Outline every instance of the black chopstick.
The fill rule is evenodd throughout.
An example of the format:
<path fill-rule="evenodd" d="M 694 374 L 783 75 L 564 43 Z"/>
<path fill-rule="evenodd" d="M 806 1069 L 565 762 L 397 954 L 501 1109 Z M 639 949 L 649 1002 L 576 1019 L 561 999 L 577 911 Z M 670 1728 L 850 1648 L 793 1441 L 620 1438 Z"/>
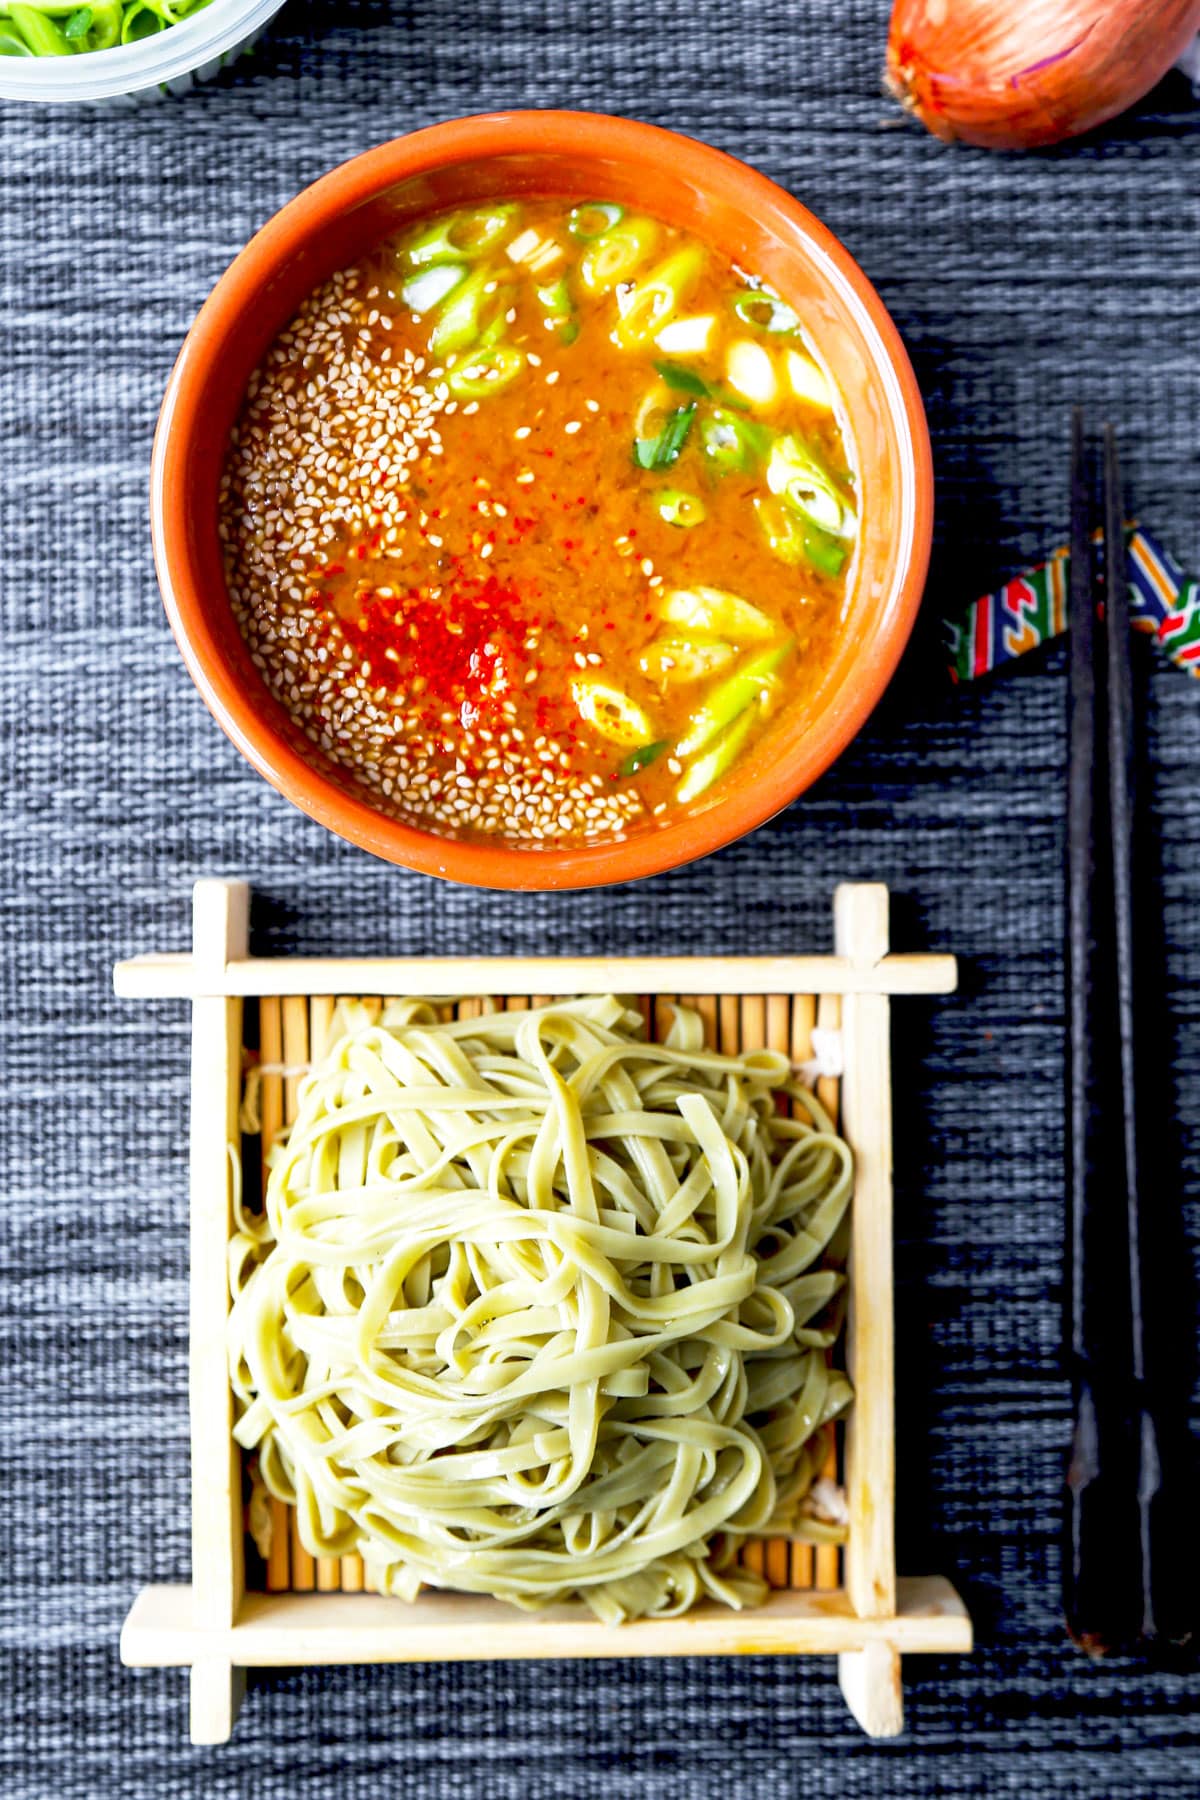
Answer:
<path fill-rule="evenodd" d="M 1074 1418 L 1064 1551 L 1064 1607 L 1070 1635 L 1093 1654 L 1186 1639 L 1192 1625 L 1185 1568 L 1191 1561 L 1190 1532 L 1179 1532 L 1190 1502 L 1178 1484 L 1165 1488 L 1161 1441 L 1169 1391 L 1151 1329 L 1144 1213 L 1152 1199 L 1161 1207 L 1169 1196 L 1162 1142 L 1145 1119 L 1146 1013 L 1136 976 L 1140 810 L 1135 795 L 1135 713 L 1122 502 L 1116 441 L 1111 426 L 1104 430 L 1104 627 L 1097 626 L 1082 418 L 1072 420 L 1067 931 L 1068 1056 L 1067 1060 L 1068 1332 Z"/>

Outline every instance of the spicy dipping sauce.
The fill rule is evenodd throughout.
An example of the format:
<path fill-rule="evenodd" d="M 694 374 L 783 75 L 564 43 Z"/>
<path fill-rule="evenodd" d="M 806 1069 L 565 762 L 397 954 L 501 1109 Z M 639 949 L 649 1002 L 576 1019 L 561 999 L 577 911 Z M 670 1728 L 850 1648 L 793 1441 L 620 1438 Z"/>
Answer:
<path fill-rule="evenodd" d="M 693 236 L 612 204 L 538 200 L 458 211 L 413 225 L 316 290 L 253 375 L 222 474 L 220 527 L 234 612 L 262 677 L 313 743 L 357 778 L 380 808 L 426 830 L 528 846 L 615 841 L 693 803 L 725 781 L 771 716 L 810 697 L 828 669 L 844 606 L 857 522 L 856 485 L 831 386 L 793 309 Z"/>

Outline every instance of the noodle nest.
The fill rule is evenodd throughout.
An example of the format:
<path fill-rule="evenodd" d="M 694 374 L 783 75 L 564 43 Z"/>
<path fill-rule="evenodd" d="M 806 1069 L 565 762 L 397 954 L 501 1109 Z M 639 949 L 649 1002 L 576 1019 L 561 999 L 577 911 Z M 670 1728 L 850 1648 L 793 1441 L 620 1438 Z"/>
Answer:
<path fill-rule="evenodd" d="M 841 1328 L 851 1155 L 812 1093 L 794 1081 L 787 1057 L 765 1050 L 729 1057 L 705 1051 L 699 1015 L 679 1007 L 665 1044 L 645 1042 L 639 1015 L 611 996 L 443 1022 L 431 1002 L 391 1002 L 378 1024 L 357 1004 L 339 1009 L 331 1052 L 301 1083 L 297 1120 L 273 1147 L 263 1214 L 238 1213 L 230 1250 L 229 1351 L 240 1445 L 256 1451 L 260 1483 L 297 1509 L 300 1538 L 313 1555 L 362 1554 L 379 1589 L 411 1600 L 424 1585 L 491 1595 L 527 1609 L 580 1598 L 604 1621 L 680 1612 L 707 1595 L 734 1607 L 761 1600 L 764 1583 L 735 1559 L 746 1539 L 779 1533 L 837 1538 L 809 1495 L 829 1443 L 823 1428 L 849 1406 L 851 1387 L 827 1356 Z"/>

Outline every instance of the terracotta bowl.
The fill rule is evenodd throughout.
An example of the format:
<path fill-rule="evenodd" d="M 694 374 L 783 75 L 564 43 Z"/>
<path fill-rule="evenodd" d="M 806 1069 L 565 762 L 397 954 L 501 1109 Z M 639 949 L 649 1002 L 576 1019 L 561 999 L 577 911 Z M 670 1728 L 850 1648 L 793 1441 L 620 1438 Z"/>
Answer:
<path fill-rule="evenodd" d="M 901 341 L 876 293 L 844 248 L 803 206 L 761 175 L 712 148 L 647 125 L 583 113 L 527 112 L 467 118 L 398 138 L 334 170 L 282 209 L 235 260 L 204 305 L 182 349 L 163 402 L 152 462 L 152 513 L 156 564 L 168 616 L 187 665 L 214 716 L 253 765 L 311 818 L 382 858 L 431 874 L 491 888 L 542 889 L 594 886 L 648 876 L 705 855 L 759 826 L 805 790 L 850 742 L 882 695 L 911 631 L 927 566 L 933 504 L 930 450 L 920 395 Z M 862 521 L 848 616 L 834 664 L 811 705 L 781 715 L 729 783 L 665 824 L 619 844 L 534 851 L 453 841 L 396 821 L 376 809 L 364 789 L 316 751 L 268 692 L 239 634 L 227 597 L 217 530 L 217 485 L 224 452 L 249 376 L 272 341 L 316 284 L 416 213 L 523 192 L 631 202 L 696 233 L 730 258 L 762 275 L 801 311 L 841 390 L 860 475 Z"/>

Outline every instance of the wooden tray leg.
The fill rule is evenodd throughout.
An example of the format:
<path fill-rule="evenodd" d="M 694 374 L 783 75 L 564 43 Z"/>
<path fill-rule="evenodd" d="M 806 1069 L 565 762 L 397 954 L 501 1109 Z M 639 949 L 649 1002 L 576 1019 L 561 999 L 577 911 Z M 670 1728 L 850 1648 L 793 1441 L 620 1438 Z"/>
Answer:
<path fill-rule="evenodd" d="M 203 1656 L 193 1663 L 190 1673 L 190 1741 L 195 1745 L 221 1744 L 228 1741 L 245 1692 L 245 1671 L 220 1658 Z"/>
<path fill-rule="evenodd" d="M 889 1644 L 871 1643 L 860 1651 L 839 1653 L 838 1674 L 841 1691 L 852 1714 L 869 1737 L 878 1738 L 899 1736 L 903 1729 L 903 1710 L 899 1652 Z"/>

